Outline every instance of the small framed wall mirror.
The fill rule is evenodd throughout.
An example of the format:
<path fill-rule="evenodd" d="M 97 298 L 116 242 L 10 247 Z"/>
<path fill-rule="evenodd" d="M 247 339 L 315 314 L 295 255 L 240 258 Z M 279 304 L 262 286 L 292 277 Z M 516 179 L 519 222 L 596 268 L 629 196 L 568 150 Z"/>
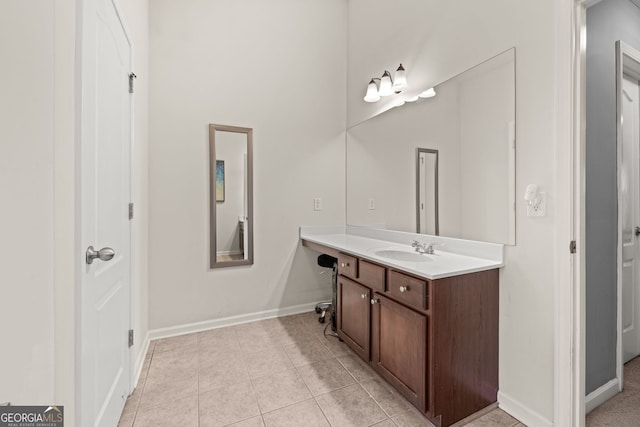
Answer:
<path fill-rule="evenodd" d="M 417 148 L 416 153 L 416 214 L 417 232 L 422 234 L 439 235 L 438 200 L 438 150 L 422 148 Z"/>
<path fill-rule="evenodd" d="M 210 268 L 218 268 L 253 264 L 253 181 L 252 128 L 209 124 L 210 174 L 209 192 L 210 202 Z"/>

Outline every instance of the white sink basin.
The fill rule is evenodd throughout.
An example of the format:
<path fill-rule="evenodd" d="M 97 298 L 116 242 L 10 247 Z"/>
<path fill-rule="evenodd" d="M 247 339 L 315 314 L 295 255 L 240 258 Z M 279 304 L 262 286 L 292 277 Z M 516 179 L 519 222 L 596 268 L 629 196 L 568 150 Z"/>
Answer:
<path fill-rule="evenodd" d="M 389 259 L 398 261 L 419 262 L 426 262 L 431 260 L 427 254 L 422 254 L 411 250 L 389 249 L 379 249 L 377 250 L 373 250 L 372 253 L 377 256 Z"/>

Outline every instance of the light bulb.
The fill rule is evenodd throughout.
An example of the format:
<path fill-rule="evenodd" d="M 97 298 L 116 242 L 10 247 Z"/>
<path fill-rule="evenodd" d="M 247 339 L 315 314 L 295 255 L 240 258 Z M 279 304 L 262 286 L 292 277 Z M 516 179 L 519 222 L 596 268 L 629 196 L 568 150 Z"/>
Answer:
<path fill-rule="evenodd" d="M 388 96 L 392 94 L 393 94 L 391 75 L 388 71 L 385 71 L 381 79 L 378 94 L 381 96 Z"/>
<path fill-rule="evenodd" d="M 401 63 L 395 73 L 393 81 L 393 86 L 392 88 L 395 93 L 399 93 L 407 87 L 407 83 L 406 72 Z"/>
<path fill-rule="evenodd" d="M 365 102 L 376 102 L 380 100 L 380 97 L 378 93 L 378 89 L 374 79 L 372 78 L 367 87 L 367 91 L 365 96 L 364 99 Z"/>

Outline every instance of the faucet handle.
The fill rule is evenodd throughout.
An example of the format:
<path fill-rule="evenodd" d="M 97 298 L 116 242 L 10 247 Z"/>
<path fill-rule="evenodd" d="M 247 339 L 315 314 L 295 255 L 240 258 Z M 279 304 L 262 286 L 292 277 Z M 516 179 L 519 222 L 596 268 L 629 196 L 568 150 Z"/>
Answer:
<path fill-rule="evenodd" d="M 415 248 L 419 246 L 420 244 L 420 242 L 416 240 L 412 240 L 414 241 L 412 242 L 411 246 Z"/>

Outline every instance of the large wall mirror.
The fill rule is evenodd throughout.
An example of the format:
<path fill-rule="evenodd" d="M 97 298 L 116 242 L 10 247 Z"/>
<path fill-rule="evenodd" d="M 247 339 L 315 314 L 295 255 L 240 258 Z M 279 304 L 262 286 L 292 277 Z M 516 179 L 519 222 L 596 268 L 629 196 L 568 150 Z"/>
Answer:
<path fill-rule="evenodd" d="M 390 229 L 503 244 L 515 244 L 515 49 L 510 49 L 436 86 L 434 97 L 406 103 L 350 128 L 347 132 L 347 223 L 351 225 L 385 226 Z"/>
<path fill-rule="evenodd" d="M 253 186 L 252 129 L 240 127 L 211 124 L 209 128 L 210 174 L 210 267 L 215 268 L 253 264 L 253 217 L 252 206 Z"/>

